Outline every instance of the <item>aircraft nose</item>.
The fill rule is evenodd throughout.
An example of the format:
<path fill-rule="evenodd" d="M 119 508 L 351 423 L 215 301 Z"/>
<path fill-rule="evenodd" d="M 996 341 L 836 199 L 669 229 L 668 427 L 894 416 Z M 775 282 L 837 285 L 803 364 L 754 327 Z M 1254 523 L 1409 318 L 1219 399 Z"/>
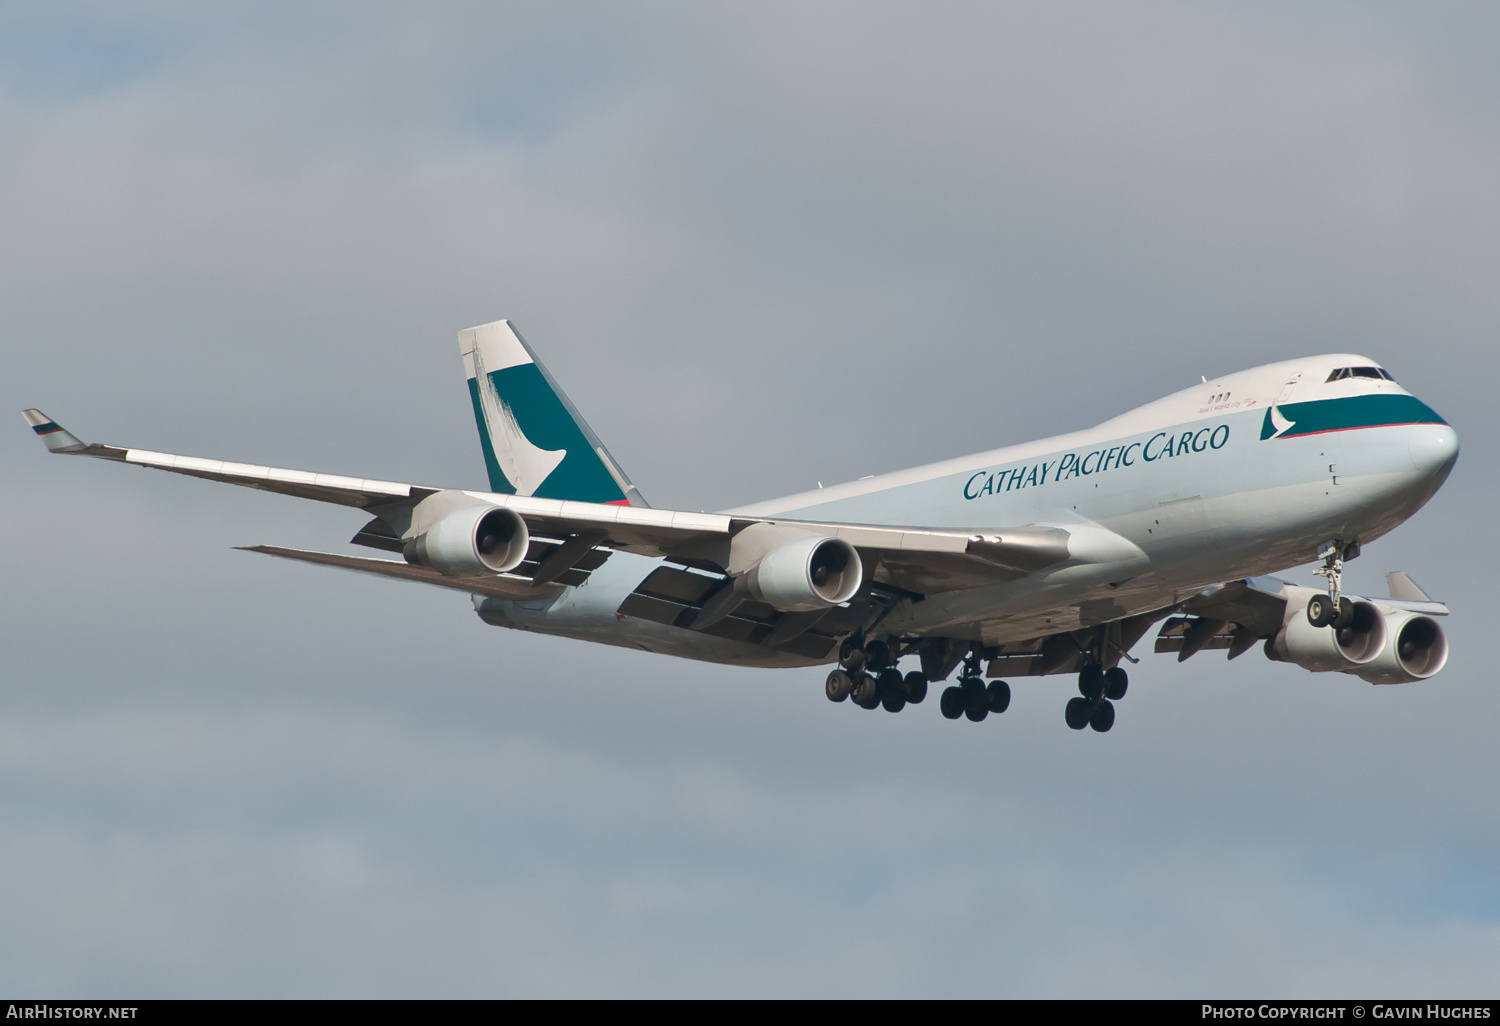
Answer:
<path fill-rule="evenodd" d="M 1409 453 L 1414 469 L 1425 475 L 1446 475 L 1451 469 L 1459 453 L 1459 445 L 1456 432 L 1451 426 L 1444 424 L 1413 425 L 1409 438 Z"/>

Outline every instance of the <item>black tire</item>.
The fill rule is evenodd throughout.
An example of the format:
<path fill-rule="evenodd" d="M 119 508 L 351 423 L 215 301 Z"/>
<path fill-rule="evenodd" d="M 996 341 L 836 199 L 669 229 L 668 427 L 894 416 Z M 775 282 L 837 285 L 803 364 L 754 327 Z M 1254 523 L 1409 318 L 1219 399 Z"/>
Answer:
<path fill-rule="evenodd" d="M 898 670 L 887 668 L 878 674 L 878 692 L 881 703 L 888 712 L 899 712 L 906 704 L 904 679 Z"/>
<path fill-rule="evenodd" d="M 1127 692 L 1128 686 L 1128 675 L 1123 667 L 1115 666 L 1104 672 L 1104 691 L 1105 697 L 1111 700 L 1118 700 L 1123 698 Z"/>
<path fill-rule="evenodd" d="M 835 669 L 829 673 L 825 685 L 825 693 L 829 700 L 835 702 L 843 702 L 848 698 L 854 687 L 854 681 L 848 672 L 842 669 Z"/>
<path fill-rule="evenodd" d="M 906 699 L 909 704 L 919 704 L 925 699 L 928 689 L 928 680 L 922 673 L 915 671 L 905 674 L 904 683 Z"/>
<path fill-rule="evenodd" d="M 1089 725 L 1094 731 L 1102 733 L 1110 730 L 1115 720 L 1115 711 L 1112 703 L 1106 700 L 1098 702 L 1089 719 Z"/>
<path fill-rule="evenodd" d="M 976 677 L 965 678 L 963 684 L 964 710 L 969 719 L 976 722 L 983 720 L 990 712 L 989 695 L 982 681 Z"/>
<path fill-rule="evenodd" d="M 1000 680 L 990 681 L 987 687 L 987 695 L 989 711 L 996 714 L 1004 713 L 1010 704 L 1011 698 L 1011 689 L 1007 682 Z"/>
<path fill-rule="evenodd" d="M 962 689 L 956 686 L 950 686 L 943 691 L 940 697 L 940 709 L 943 716 L 951 720 L 955 720 L 964 714 L 964 694 Z"/>
<path fill-rule="evenodd" d="M 1078 685 L 1080 695 L 1090 700 L 1097 699 L 1102 693 L 1105 685 L 1104 680 L 1104 671 L 1098 663 L 1091 663 L 1083 667 L 1079 674 Z"/>
<path fill-rule="evenodd" d="M 1308 622 L 1314 627 L 1319 628 L 1329 626 L 1338 615 L 1328 595 L 1316 594 L 1308 600 L 1306 615 Z"/>
<path fill-rule="evenodd" d="M 879 703 L 879 691 L 878 682 L 875 678 L 865 674 L 861 674 L 855 678 L 855 685 L 851 696 L 856 704 L 865 709 L 874 709 Z"/>
<path fill-rule="evenodd" d="M 1338 602 L 1336 615 L 1331 624 L 1336 631 L 1341 631 L 1353 627 L 1355 619 L 1355 608 L 1352 602 L 1347 598 L 1341 597 Z"/>
<path fill-rule="evenodd" d="M 1069 700 L 1065 708 L 1065 719 L 1068 727 L 1074 730 L 1081 730 L 1088 725 L 1091 711 L 1091 703 L 1087 698 L 1077 697 Z"/>
<path fill-rule="evenodd" d="M 880 672 L 892 664 L 890 646 L 882 640 L 876 640 L 868 643 L 864 649 L 867 668 Z"/>
<path fill-rule="evenodd" d="M 856 674 L 864 667 L 866 659 L 864 649 L 852 638 L 848 638 L 841 644 L 839 659 L 840 665 L 852 674 Z"/>

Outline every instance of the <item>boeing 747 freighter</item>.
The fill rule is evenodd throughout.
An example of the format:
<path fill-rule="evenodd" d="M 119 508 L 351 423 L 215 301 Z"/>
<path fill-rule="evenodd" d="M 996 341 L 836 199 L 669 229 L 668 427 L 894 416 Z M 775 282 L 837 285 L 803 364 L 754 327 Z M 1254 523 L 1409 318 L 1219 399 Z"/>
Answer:
<path fill-rule="evenodd" d="M 89 456 L 354 507 L 369 517 L 350 542 L 401 555 L 396 559 L 256 546 L 251 551 L 465 591 L 485 623 L 714 662 L 773 667 L 836 664 L 824 682 L 828 699 L 896 712 L 924 700 L 930 684 L 957 678 L 939 697 L 943 716 L 980 721 L 1010 705 L 1008 678 L 1076 674 L 1079 691 L 1063 707 L 1068 727 L 1108 732 L 1127 689 L 1130 651 L 1159 623 L 1154 649 L 1185 659 L 1205 650 L 1225 650 L 1232 660 L 1260 642 L 1269 659 L 1385 685 L 1423 681 L 1444 667 L 1449 645 L 1437 618 L 1448 613 L 1402 572 L 1389 573 L 1387 598 L 1344 594 L 1343 563 L 1418 511 L 1446 480 L 1460 449 L 1454 429 L 1370 358 L 1348 354 L 1316 356 L 1258 367 L 1202 383 L 1082 431 L 711 514 L 651 508 L 508 320 L 460 331 L 459 344 L 489 479 L 489 491 L 416 485 L 240 464 L 83 442 L 35 408 L 24 416 L 52 453 Z M 1303 588 L 1267 575 L 1314 560 L 1327 588 Z"/>

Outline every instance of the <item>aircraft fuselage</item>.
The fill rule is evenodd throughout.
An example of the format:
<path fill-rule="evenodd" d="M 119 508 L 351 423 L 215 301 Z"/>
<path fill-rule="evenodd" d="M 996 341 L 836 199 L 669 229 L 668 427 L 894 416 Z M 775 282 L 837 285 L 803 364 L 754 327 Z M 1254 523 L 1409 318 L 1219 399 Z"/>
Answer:
<path fill-rule="evenodd" d="M 1368 358 L 1348 354 L 1323 356 L 1260 367 L 1205 382 L 1089 429 L 738 508 L 729 514 L 851 524 L 915 525 L 973 533 L 1023 525 L 1064 526 L 1083 547 L 1096 546 L 1094 558 L 1004 583 L 907 598 L 889 612 L 880 628 L 903 635 L 966 638 L 989 646 L 1072 630 L 1170 606 L 1216 583 L 1267 574 L 1312 561 L 1318 546 L 1329 540 L 1366 545 L 1412 516 L 1442 485 L 1459 453 L 1456 432 L 1418 399 L 1387 377 L 1329 377 L 1342 368 L 1374 366 Z M 563 595 L 530 603 L 475 598 L 481 616 L 489 623 L 712 661 L 753 665 L 805 665 L 821 661 L 616 614 L 621 602 L 662 561 L 620 552 Z"/>

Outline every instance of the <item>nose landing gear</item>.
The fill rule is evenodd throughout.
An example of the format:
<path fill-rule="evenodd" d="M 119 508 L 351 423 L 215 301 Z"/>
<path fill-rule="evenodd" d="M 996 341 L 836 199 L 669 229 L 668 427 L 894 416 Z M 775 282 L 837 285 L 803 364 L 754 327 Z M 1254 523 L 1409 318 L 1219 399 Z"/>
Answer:
<path fill-rule="evenodd" d="M 1344 542 L 1337 539 L 1326 541 L 1319 546 L 1317 554 L 1323 561 L 1323 565 L 1313 571 L 1315 575 L 1325 577 L 1328 583 L 1328 595 L 1315 595 L 1309 599 L 1306 614 L 1309 623 L 1315 627 L 1329 627 L 1341 628 L 1351 623 L 1353 616 L 1353 604 L 1341 595 L 1341 576 L 1345 561 L 1357 557 L 1361 551 L 1358 542 Z"/>

